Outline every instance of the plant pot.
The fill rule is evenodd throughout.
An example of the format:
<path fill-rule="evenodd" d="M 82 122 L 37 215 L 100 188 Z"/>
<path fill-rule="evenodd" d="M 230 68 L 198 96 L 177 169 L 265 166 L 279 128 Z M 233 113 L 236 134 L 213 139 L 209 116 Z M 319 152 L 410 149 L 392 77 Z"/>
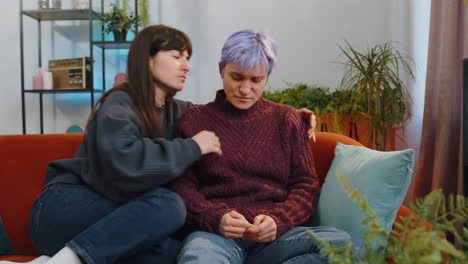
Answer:
<path fill-rule="evenodd" d="M 72 3 L 72 8 L 75 9 L 88 9 L 89 7 L 89 0 L 73 0 Z"/>
<path fill-rule="evenodd" d="M 349 116 L 351 115 L 344 115 L 345 132 L 347 136 L 357 140 L 365 146 L 370 148 L 372 144 L 371 143 L 370 135 L 371 131 L 371 126 L 369 118 L 365 117 L 363 113 L 362 115 Z M 381 150 L 390 151 L 394 151 L 396 146 L 395 144 L 396 132 L 396 128 L 391 127 L 386 129 L 386 136 L 385 149 Z"/>
<path fill-rule="evenodd" d="M 114 36 L 114 40 L 117 41 L 126 41 L 127 33 L 127 31 L 113 31 Z"/>
<path fill-rule="evenodd" d="M 371 147 L 371 142 L 369 137 L 370 129 L 370 123 L 369 119 L 362 114 L 353 116 L 349 114 L 339 114 L 335 117 L 333 113 L 329 113 L 325 115 L 319 113 L 318 118 L 317 125 L 319 131 L 324 132 L 331 132 L 345 135 L 354 139 L 358 141 L 362 144 L 367 147 Z M 396 132 L 397 128 L 388 128 L 387 131 L 386 145 L 385 150 L 387 151 L 391 151 L 395 150 L 395 144 Z"/>

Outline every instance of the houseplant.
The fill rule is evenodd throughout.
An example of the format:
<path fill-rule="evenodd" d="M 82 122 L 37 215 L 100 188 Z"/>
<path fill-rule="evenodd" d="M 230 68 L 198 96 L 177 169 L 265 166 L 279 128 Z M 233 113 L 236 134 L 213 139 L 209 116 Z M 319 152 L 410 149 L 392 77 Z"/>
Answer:
<path fill-rule="evenodd" d="M 264 92 L 263 97 L 274 102 L 290 105 L 296 108 L 301 108 L 305 107 L 314 111 L 317 117 L 317 128 L 321 131 L 338 133 L 339 134 L 345 134 L 359 140 L 357 132 L 349 133 L 356 121 L 360 119 L 359 111 L 363 111 L 364 107 L 362 103 L 356 104 L 351 104 L 351 95 L 350 91 L 337 89 L 333 91 L 328 87 L 322 87 L 318 85 L 311 85 L 301 82 L 297 83 L 289 82 L 285 82 L 286 86 L 285 90 L 267 91 Z M 354 116 L 351 115 L 351 108 L 355 108 Z"/>
<path fill-rule="evenodd" d="M 468 226 L 466 220 L 468 216 L 468 197 L 450 195 L 446 197 L 441 190 L 435 190 L 424 197 L 417 199 L 415 204 L 411 204 L 411 209 L 418 217 L 411 215 L 405 216 L 401 218 L 397 227 L 388 234 L 378 220 L 375 211 L 368 206 L 366 197 L 361 196 L 358 191 L 348 183 L 337 169 L 336 175 L 347 196 L 367 214 L 360 224 L 369 227 L 364 235 L 365 245 L 365 252 L 358 257 L 359 249 L 353 247 L 352 242 L 342 245 L 332 245 L 321 239 L 310 230 L 308 233 L 320 249 L 321 255 L 329 258 L 328 263 L 338 263 L 342 264 L 353 263 L 365 264 L 370 263 L 387 263 L 388 259 L 396 263 L 412 263 L 433 264 L 446 262 L 453 263 L 466 263 L 466 257 L 468 253 Z M 376 250 L 376 246 L 385 246 L 385 258 Z M 424 225 L 424 221 L 430 222 L 431 226 Z"/>
<path fill-rule="evenodd" d="M 289 82 L 285 82 L 286 88 L 282 90 L 266 91 L 263 93 L 263 97 L 271 101 L 292 106 L 297 109 L 302 108 L 307 108 L 313 110 L 317 117 L 317 128 L 321 131 L 329 131 L 328 125 L 325 119 L 329 119 L 327 115 L 334 115 L 330 111 L 334 110 L 333 106 L 330 103 L 330 89 L 327 87 L 321 87 L 317 85 L 311 85 L 301 82 L 297 83 Z M 339 128 L 338 131 L 333 130 L 333 132 L 339 133 Z"/>
<path fill-rule="evenodd" d="M 412 61 L 410 57 L 405 57 L 389 43 L 374 46 L 365 52 L 360 52 L 353 48 L 349 42 L 345 41 L 345 46 L 338 46 L 345 58 L 345 61 L 339 63 L 344 66 L 345 73 L 340 84 L 340 88 L 351 92 L 351 112 L 356 114 L 358 105 L 364 106 L 362 110 L 365 117 L 369 119 L 370 125 L 370 147 L 379 150 L 385 150 L 386 146 L 388 128 L 395 126 L 402 125 L 409 118 L 410 114 L 407 106 L 412 102 L 408 89 L 401 77 L 401 72 L 406 72 L 411 78 L 415 78 L 412 71 Z"/>
<path fill-rule="evenodd" d="M 128 30 L 136 30 L 136 29 L 140 23 L 140 19 L 131 12 L 127 12 L 122 8 L 117 7 L 115 4 L 111 4 L 111 12 L 101 13 L 102 17 L 101 24 L 104 24 L 104 33 L 113 33 L 115 41 L 125 41 Z"/>

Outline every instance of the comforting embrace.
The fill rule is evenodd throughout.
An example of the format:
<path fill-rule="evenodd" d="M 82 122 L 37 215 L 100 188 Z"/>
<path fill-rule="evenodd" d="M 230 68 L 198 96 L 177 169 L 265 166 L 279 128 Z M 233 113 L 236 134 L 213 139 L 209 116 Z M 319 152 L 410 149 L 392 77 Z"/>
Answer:
<path fill-rule="evenodd" d="M 347 233 L 332 227 L 308 226 L 320 192 L 309 142 L 315 123 L 315 115 L 306 109 L 298 110 L 263 99 L 262 94 L 277 61 L 277 47 L 273 40 L 265 34 L 249 30 L 238 31 L 229 37 L 222 48 L 219 71 L 223 84 L 212 103 L 198 106 L 172 98 L 176 93 L 182 90 L 190 68 L 189 61 L 192 54 L 192 44 L 187 35 L 175 28 L 160 25 L 148 27 L 138 33 L 130 48 L 127 67 L 128 82 L 114 88 L 101 97 L 89 119 L 84 140 L 74 158 L 54 161 L 47 167 L 47 184 L 31 210 L 30 231 L 34 245 L 45 255 L 30 263 L 213 263 L 327 263 L 305 231 L 310 230 L 332 243 L 343 243 L 351 239 Z"/>

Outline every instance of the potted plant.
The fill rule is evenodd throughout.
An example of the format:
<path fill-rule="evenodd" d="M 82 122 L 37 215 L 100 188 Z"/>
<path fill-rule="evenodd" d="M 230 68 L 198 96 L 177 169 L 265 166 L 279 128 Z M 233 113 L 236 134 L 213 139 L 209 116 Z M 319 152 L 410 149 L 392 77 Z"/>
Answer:
<path fill-rule="evenodd" d="M 456 195 L 444 195 L 441 189 L 435 190 L 410 205 L 412 211 L 415 215 L 400 216 L 398 223 L 394 223 L 398 227 L 387 233 L 376 216 L 376 212 L 368 205 L 367 198 L 359 193 L 357 189 L 347 182 L 341 172 L 337 170 L 336 175 L 347 196 L 365 213 L 365 218 L 361 221 L 361 225 L 369 227 L 364 235 L 365 244 L 364 249 L 355 248 L 351 242 L 345 245 L 333 245 L 323 240 L 312 231 L 307 231 L 312 240 L 319 246 L 321 256 L 328 257 L 328 263 L 370 264 L 399 263 L 418 263 L 429 264 L 448 263 L 455 264 L 467 263 L 468 245 L 468 225 L 466 220 L 468 216 L 468 198 L 460 194 Z M 379 250 L 379 246 L 384 246 L 385 250 L 384 258 Z"/>
<path fill-rule="evenodd" d="M 407 107 L 412 101 L 408 90 L 404 82 L 400 76 L 400 71 L 407 72 L 412 79 L 414 76 L 411 67 L 412 62 L 411 58 L 402 56 L 390 43 L 375 46 L 362 53 L 353 48 L 346 40 L 345 47 L 339 46 L 342 53 L 347 59 L 340 63 L 344 66 L 345 72 L 341 82 L 340 88 L 351 92 L 351 113 L 357 113 L 358 104 L 363 106 L 364 113 L 364 117 L 368 119 L 370 124 L 369 139 L 371 148 L 379 150 L 386 150 L 387 133 L 391 127 L 403 125 L 410 115 Z"/>
<path fill-rule="evenodd" d="M 111 4 L 111 12 L 105 13 L 101 13 L 102 17 L 101 24 L 104 24 L 104 33 L 114 33 L 114 41 L 126 41 L 127 32 L 130 30 L 136 30 L 141 20 L 131 12 L 126 12 L 125 10 L 118 7 L 114 4 Z"/>
<path fill-rule="evenodd" d="M 285 82 L 287 87 L 283 90 L 279 91 L 265 91 L 263 95 L 266 99 L 279 103 L 290 105 L 296 108 L 301 108 L 305 107 L 314 111 L 317 117 L 317 127 L 319 131 L 332 132 L 349 136 L 354 138 L 360 140 L 361 131 L 369 128 L 355 125 L 356 121 L 362 119 L 358 116 L 351 116 L 351 107 L 359 111 L 363 111 L 365 107 L 361 104 L 353 105 L 350 100 L 351 92 L 344 90 L 338 90 L 331 91 L 329 87 L 323 87 L 316 85 L 311 85 L 300 82 L 299 83 Z M 361 143 L 368 146 L 365 141 Z"/>

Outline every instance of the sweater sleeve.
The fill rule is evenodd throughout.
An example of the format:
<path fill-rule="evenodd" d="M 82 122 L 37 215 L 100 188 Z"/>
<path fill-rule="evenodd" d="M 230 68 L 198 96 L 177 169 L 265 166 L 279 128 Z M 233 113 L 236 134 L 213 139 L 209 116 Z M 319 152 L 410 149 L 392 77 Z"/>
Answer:
<path fill-rule="evenodd" d="M 89 157 L 94 164 L 93 168 L 100 168 L 100 182 L 96 184 L 103 187 L 113 196 L 112 191 L 122 196 L 131 197 L 140 192 L 152 188 L 160 186 L 179 176 L 188 166 L 201 157 L 201 152 L 195 141 L 190 138 L 169 140 L 162 138 L 153 139 L 141 136 L 139 122 L 136 118 L 130 98 L 126 96 L 109 96 L 96 114 L 95 133 L 94 142 L 89 142 L 88 146 L 95 149 Z"/>
<path fill-rule="evenodd" d="M 256 210 L 248 209 L 243 212 L 249 219 L 253 219 L 256 215 L 263 214 L 271 216 L 274 220 L 277 226 L 277 239 L 286 232 L 309 221 L 309 220 L 315 209 L 315 205 L 320 192 L 320 185 L 315 171 L 312 153 L 306 131 L 307 129 L 304 123 L 301 119 L 295 112 L 289 111 L 286 117 L 287 126 L 285 126 L 286 139 L 289 143 L 291 149 L 290 153 L 291 167 L 287 185 L 288 193 L 287 197 L 284 201 L 276 203 L 274 209 L 264 209 Z"/>

